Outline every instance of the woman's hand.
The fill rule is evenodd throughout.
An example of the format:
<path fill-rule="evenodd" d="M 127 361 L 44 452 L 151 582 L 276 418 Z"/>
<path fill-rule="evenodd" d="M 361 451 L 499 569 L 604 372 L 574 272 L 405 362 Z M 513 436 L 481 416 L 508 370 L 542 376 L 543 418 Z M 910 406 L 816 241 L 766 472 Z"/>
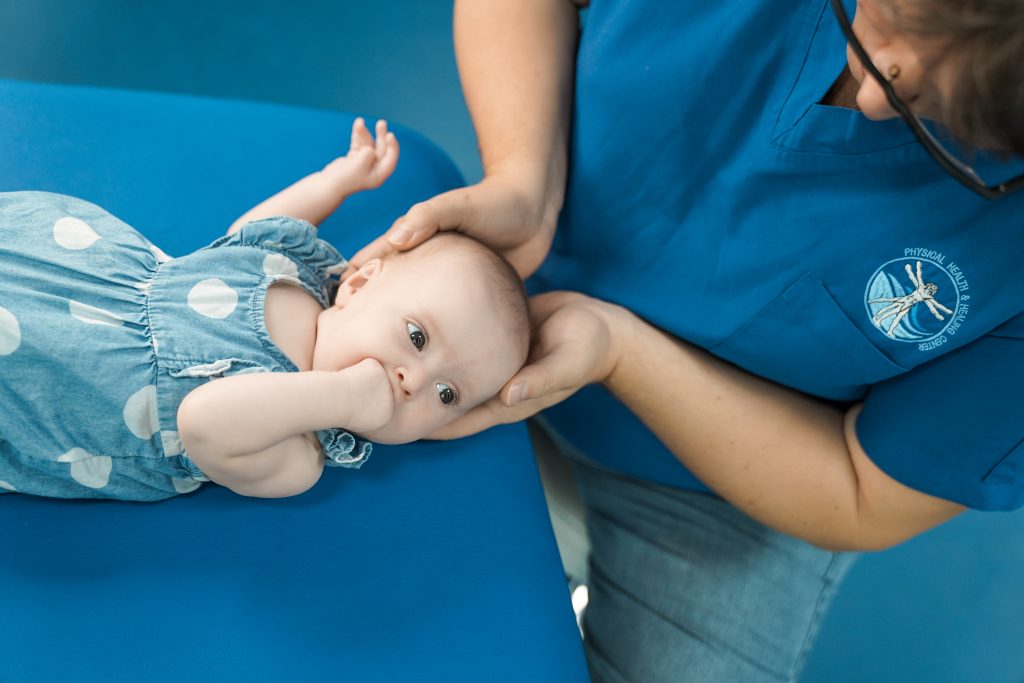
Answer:
<path fill-rule="evenodd" d="M 390 252 L 411 249 L 441 230 L 456 230 L 483 242 L 503 255 L 524 278 L 536 270 L 545 257 L 550 246 L 562 197 L 560 187 L 556 198 L 548 196 L 544 191 L 527 189 L 528 183 L 512 179 L 511 175 L 493 175 L 474 185 L 449 191 L 414 205 L 383 234 L 354 255 L 350 262 L 349 271 L 353 271 L 369 260 L 382 257 Z"/>
<path fill-rule="evenodd" d="M 564 400 L 584 386 L 606 380 L 614 369 L 635 320 L 629 312 L 618 306 L 574 292 L 556 291 L 530 298 L 530 312 L 533 335 L 530 353 L 527 363 L 503 388 L 498 396 L 475 408 L 430 436 L 437 439 L 451 439 L 479 432 L 497 424 L 516 422 Z"/>

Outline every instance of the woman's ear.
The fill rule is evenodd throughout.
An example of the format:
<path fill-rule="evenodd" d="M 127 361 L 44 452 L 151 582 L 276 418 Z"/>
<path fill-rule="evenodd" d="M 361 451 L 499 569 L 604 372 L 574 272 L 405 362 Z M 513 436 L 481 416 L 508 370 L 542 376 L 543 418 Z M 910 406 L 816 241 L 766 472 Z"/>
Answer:
<path fill-rule="evenodd" d="M 379 258 L 370 260 L 340 283 L 335 300 L 335 305 L 340 307 L 345 305 L 354 295 L 381 272 L 382 268 L 382 262 Z"/>

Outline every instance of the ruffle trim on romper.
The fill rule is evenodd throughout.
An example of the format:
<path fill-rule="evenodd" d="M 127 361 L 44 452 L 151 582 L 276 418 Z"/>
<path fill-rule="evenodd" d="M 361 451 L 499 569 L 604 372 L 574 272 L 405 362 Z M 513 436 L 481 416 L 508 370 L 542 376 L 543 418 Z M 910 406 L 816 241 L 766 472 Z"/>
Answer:
<path fill-rule="evenodd" d="M 372 450 L 372 443 L 357 437 L 342 429 L 332 429 L 328 430 L 320 430 L 316 434 L 323 448 L 326 466 L 358 469 L 364 464 L 371 454 Z"/>
<path fill-rule="evenodd" d="M 348 262 L 332 245 L 318 238 L 316 228 L 306 221 L 284 216 L 279 216 L 249 222 L 236 232 L 219 238 L 207 248 L 216 248 L 226 246 L 252 246 L 279 253 L 288 258 L 295 264 L 304 281 L 308 284 L 313 284 L 322 291 L 324 299 L 321 304 L 325 306 L 329 304 L 327 297 L 332 284 L 347 267 Z"/>

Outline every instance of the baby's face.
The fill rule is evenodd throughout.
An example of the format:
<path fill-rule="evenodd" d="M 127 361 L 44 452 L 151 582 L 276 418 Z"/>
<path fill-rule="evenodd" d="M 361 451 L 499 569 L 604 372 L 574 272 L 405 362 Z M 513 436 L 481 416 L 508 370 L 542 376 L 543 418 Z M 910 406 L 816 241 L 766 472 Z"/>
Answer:
<path fill-rule="evenodd" d="M 485 277 L 471 278 L 443 253 L 428 257 L 384 261 L 354 292 L 344 285 L 335 304 L 319 316 L 313 364 L 315 370 L 341 370 L 369 357 L 379 361 L 390 379 L 395 401 L 394 417 L 384 428 L 360 435 L 378 443 L 406 443 L 426 436 L 495 395 L 525 361 L 525 344 L 512 338 L 506 322 L 502 320 Z"/>

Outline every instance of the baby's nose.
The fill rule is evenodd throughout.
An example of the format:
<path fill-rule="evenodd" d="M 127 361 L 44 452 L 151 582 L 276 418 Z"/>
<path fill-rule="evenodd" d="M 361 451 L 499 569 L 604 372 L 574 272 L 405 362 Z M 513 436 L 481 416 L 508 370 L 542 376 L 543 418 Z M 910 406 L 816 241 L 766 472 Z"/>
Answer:
<path fill-rule="evenodd" d="M 397 381 L 405 399 L 411 399 L 419 390 L 422 384 L 422 380 L 418 376 L 418 374 L 407 368 L 400 365 L 396 370 Z"/>

